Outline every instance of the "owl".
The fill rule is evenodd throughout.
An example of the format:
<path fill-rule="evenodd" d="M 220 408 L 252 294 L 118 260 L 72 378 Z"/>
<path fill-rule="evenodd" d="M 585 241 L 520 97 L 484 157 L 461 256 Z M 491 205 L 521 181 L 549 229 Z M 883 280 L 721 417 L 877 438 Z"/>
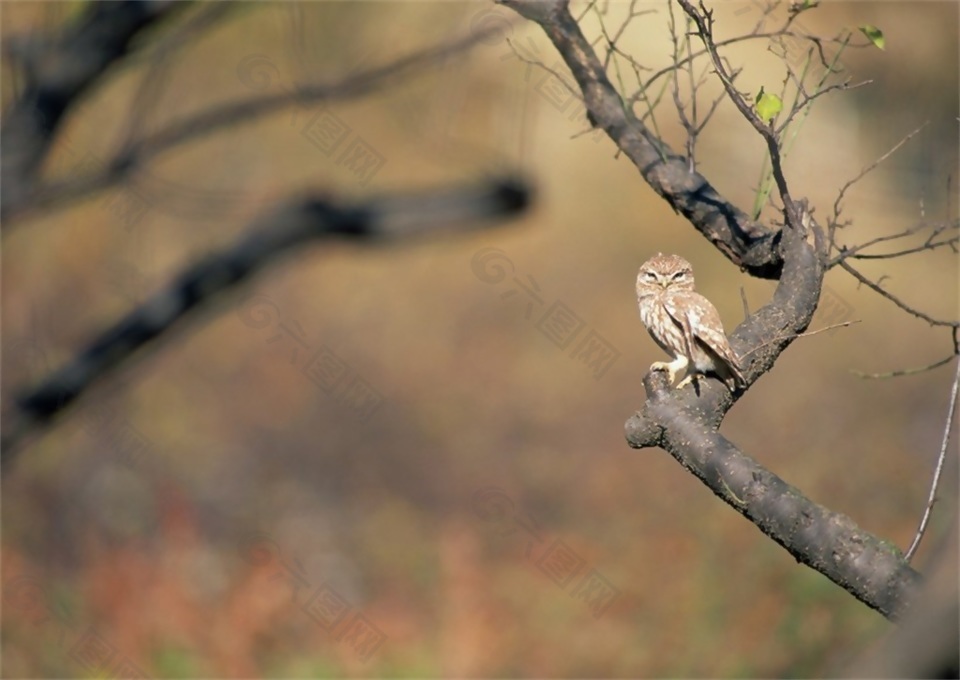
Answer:
<path fill-rule="evenodd" d="M 685 371 L 685 377 L 676 388 L 680 388 L 701 374 L 712 373 L 719 377 L 732 392 L 738 385 L 745 385 L 738 359 L 725 334 L 719 314 L 716 309 L 705 297 L 694 291 L 694 278 L 690 263 L 676 255 L 664 255 L 659 253 L 642 264 L 637 278 L 636 289 L 641 319 L 654 341 L 674 358 L 672 362 L 655 362 L 649 370 L 667 370 L 671 385 L 679 371 Z"/>

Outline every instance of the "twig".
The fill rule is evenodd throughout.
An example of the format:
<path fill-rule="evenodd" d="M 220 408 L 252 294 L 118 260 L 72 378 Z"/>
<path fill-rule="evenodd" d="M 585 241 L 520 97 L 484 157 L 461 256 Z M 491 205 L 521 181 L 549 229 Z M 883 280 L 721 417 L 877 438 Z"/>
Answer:
<path fill-rule="evenodd" d="M 688 0 L 676 0 L 697 26 L 698 33 L 713 62 L 717 74 L 734 105 L 761 136 L 766 143 L 771 161 L 771 167 L 784 208 L 787 224 L 796 229 L 801 229 L 801 213 L 791 197 L 782 169 L 779 141 L 772 126 L 761 120 L 735 88 L 733 82 L 720 57 L 713 39 L 712 30 L 713 19 L 712 12 L 705 9 L 702 0 L 700 4 L 702 12 L 698 12 Z"/>
<path fill-rule="evenodd" d="M 0 205 L 0 216 L 9 222 L 12 218 L 59 206 L 115 185 L 137 168 L 163 152 L 204 135 L 276 112 L 292 105 L 355 98 L 368 94 L 424 66 L 437 63 L 443 59 L 466 50 L 496 32 L 499 27 L 490 27 L 457 40 L 415 52 L 386 65 L 348 76 L 336 82 L 328 84 L 306 85 L 291 92 L 255 96 L 213 107 L 175 123 L 124 147 L 123 151 L 106 163 L 103 170 L 84 177 L 38 185 L 32 188 L 23 205 Z"/>
<path fill-rule="evenodd" d="M 791 334 L 784 336 L 779 336 L 772 339 L 759 345 L 739 356 L 741 359 L 769 345 L 785 340 L 795 339 L 812 336 L 827 331 L 842 327 L 847 327 L 862 321 L 860 320 L 851 320 L 832 325 L 812 331 L 809 331 L 797 334 Z"/>
<path fill-rule="evenodd" d="M 944 463 L 958 395 L 958 386 L 960 386 L 960 360 L 958 360 L 954 378 L 951 389 L 950 400 L 942 442 L 927 503 L 916 534 L 911 545 L 905 555 L 905 560 L 909 562 L 917 550 L 927 527 L 933 506 L 936 501 L 936 494 Z"/>
<path fill-rule="evenodd" d="M 956 242 L 960 236 L 937 242 L 933 240 L 939 235 L 949 229 L 960 229 L 960 220 L 951 224 L 942 224 L 935 226 L 922 223 L 916 226 L 908 228 L 895 234 L 881 236 L 851 247 L 833 245 L 840 253 L 828 262 L 828 268 L 831 268 L 844 259 L 888 259 L 910 254 L 927 249 L 932 250 L 945 245 L 950 245 Z M 869 255 L 858 255 L 860 251 L 877 244 L 905 238 L 931 227 L 933 232 L 926 240 L 923 246 L 913 249 L 909 249 L 892 253 Z"/>
<path fill-rule="evenodd" d="M 935 319 L 925 313 L 911 307 L 889 292 L 876 283 L 870 280 L 851 266 L 848 262 L 841 260 L 838 264 L 843 269 L 852 275 L 859 281 L 892 302 L 903 310 L 916 317 L 925 321 L 934 326 L 942 326 L 954 328 L 960 327 L 960 322 L 954 321 L 946 321 Z"/>
<path fill-rule="evenodd" d="M 925 121 L 924 123 L 897 142 L 894 146 L 868 166 L 864 167 L 859 174 L 845 184 L 841 189 L 834 203 L 834 220 L 831 220 L 829 230 L 829 241 L 831 245 L 834 243 L 834 235 L 836 227 L 836 223 L 842 211 L 841 203 L 847 190 L 882 163 L 928 125 L 930 121 Z"/>
<path fill-rule="evenodd" d="M 903 369 L 885 373 L 867 373 L 852 369 L 849 371 L 858 377 L 865 379 L 886 379 L 918 374 L 934 369 L 946 364 L 957 355 L 951 354 L 950 356 L 923 367 L 908 369 Z"/>

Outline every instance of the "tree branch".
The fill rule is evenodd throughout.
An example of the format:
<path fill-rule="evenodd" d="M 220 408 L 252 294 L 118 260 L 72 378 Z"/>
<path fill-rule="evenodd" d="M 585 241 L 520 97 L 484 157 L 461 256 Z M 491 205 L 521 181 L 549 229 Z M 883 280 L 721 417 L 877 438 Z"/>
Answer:
<path fill-rule="evenodd" d="M 103 169 L 85 176 L 38 184 L 34 175 L 30 175 L 21 185 L 15 200 L 8 202 L 5 198 L 0 208 L 0 218 L 8 221 L 40 211 L 60 207 L 116 185 L 136 170 L 163 153 L 200 137 L 274 113 L 293 105 L 351 99 L 364 96 L 402 77 L 450 56 L 464 51 L 490 37 L 499 28 L 495 26 L 474 32 L 468 36 L 412 53 L 390 63 L 328 83 L 304 85 L 290 92 L 253 96 L 214 106 L 165 127 L 139 140 L 128 138 L 119 152 L 104 164 Z M 27 121 L 43 119 L 42 112 L 31 106 L 31 99 L 25 99 L 24 108 Z M 48 143 L 54 133 L 52 128 L 47 131 Z"/>
<path fill-rule="evenodd" d="M 750 219 L 748 215 L 723 197 L 702 174 L 689 171 L 688 161 L 651 132 L 633 113 L 610 82 L 600 61 L 571 14 L 566 0 L 500 0 L 520 15 L 539 24 L 565 61 L 581 91 L 591 124 L 604 130 L 617 147 L 631 160 L 649 185 L 731 261 L 753 276 L 766 279 L 778 279 L 783 264 L 778 247 L 779 235 Z"/>
<path fill-rule="evenodd" d="M 915 536 L 905 555 L 905 559 L 908 563 L 915 554 L 923 537 L 927 527 L 932 509 L 937 499 L 936 496 L 939 485 L 939 481 L 944 464 L 958 396 L 958 386 L 960 386 L 960 360 L 958 360 L 950 395 L 949 403 L 942 441 L 927 503 Z"/>
<path fill-rule="evenodd" d="M 254 222 L 249 235 L 239 243 L 186 269 L 166 288 L 105 331 L 77 357 L 17 400 L 16 408 L 3 418 L 2 448 L 7 465 L 27 434 L 48 423 L 94 384 L 129 361 L 136 351 L 163 335 L 186 316 L 241 283 L 285 253 L 314 241 L 338 237 L 366 241 L 414 237 L 439 232 L 463 230 L 479 220 L 501 219 L 521 213 L 530 202 L 531 190 L 519 180 L 504 179 L 470 187 L 460 187 L 422 194 L 404 194 L 374 198 L 352 206 L 310 196 L 281 204 Z"/>
<path fill-rule="evenodd" d="M 715 430 L 688 401 L 681 408 L 671 396 L 662 374 L 653 372 L 644 381 L 649 398 L 643 416 L 636 415 L 627 422 L 627 437 L 630 445 L 639 448 L 648 444 L 650 432 L 659 431 L 658 444 L 670 453 L 677 461 L 701 480 L 718 496 L 790 553 L 798 561 L 820 572 L 861 601 L 891 619 L 898 619 L 908 608 L 920 577 L 907 563 L 898 549 L 861 529 L 848 517 L 817 504 L 741 451 Z"/>
<path fill-rule="evenodd" d="M 96 83 L 107 69 L 126 55 L 134 38 L 157 21 L 178 8 L 180 3 L 167 1 L 139 2 L 125 0 L 121 2 L 91 3 L 79 20 L 53 39 L 15 44 L 14 50 L 26 73 L 26 88 L 13 105 L 0 130 L 0 145 L 4 149 L 0 165 L 0 213 L 5 220 L 29 201 L 38 173 L 67 110 Z"/>

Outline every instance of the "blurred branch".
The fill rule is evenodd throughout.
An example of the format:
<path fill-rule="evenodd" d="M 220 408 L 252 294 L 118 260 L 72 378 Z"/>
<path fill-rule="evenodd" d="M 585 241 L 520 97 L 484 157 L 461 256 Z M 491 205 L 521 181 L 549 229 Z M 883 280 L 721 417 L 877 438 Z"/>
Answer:
<path fill-rule="evenodd" d="M 5 117 L 0 134 L 0 145 L 4 149 L 0 165 L 0 215 L 4 221 L 30 203 L 39 171 L 67 110 L 96 84 L 107 70 L 126 55 L 135 37 L 149 27 L 182 5 L 171 0 L 140 2 L 125 0 L 120 2 L 90 3 L 80 18 L 54 37 L 32 37 L 14 38 L 8 50 L 25 73 L 25 87 Z"/>
<path fill-rule="evenodd" d="M 284 202 L 253 223 L 249 235 L 237 244 L 186 269 L 171 284 L 97 337 L 84 352 L 16 401 L 16 409 L 3 419 L 2 447 L 7 465 L 27 434 L 45 425 L 99 380 L 122 367 L 139 349 L 159 338 L 190 313 L 233 288 L 283 254 L 314 241 L 337 237 L 367 241 L 402 239 L 442 232 L 462 231 L 478 221 L 503 219 L 521 213 L 531 201 L 531 190 L 519 180 L 503 179 L 469 187 L 457 187 L 428 193 L 385 196 L 350 205 L 310 196 Z"/>
<path fill-rule="evenodd" d="M 620 151 L 630 159 L 650 186 L 730 260 L 752 276 L 767 279 L 777 279 L 784 264 L 778 247 L 779 235 L 756 222 L 717 191 L 703 175 L 690 171 L 688 160 L 673 150 L 632 113 L 606 75 L 603 65 L 571 14 L 566 0 L 501 0 L 502 4 L 541 26 L 566 63 L 579 87 L 592 125 L 604 130 Z"/>
<path fill-rule="evenodd" d="M 915 536 L 905 555 L 905 559 L 908 563 L 915 554 L 924 535 L 927 527 L 932 509 L 937 499 L 936 496 L 945 459 L 958 395 L 958 386 L 960 386 L 960 360 L 958 360 L 952 385 L 948 409 L 941 446 L 926 506 Z"/>
<path fill-rule="evenodd" d="M 0 205 L 0 217 L 6 221 L 58 207 L 114 186 L 156 156 L 197 138 L 280 111 L 295 104 L 304 104 L 361 97 L 392 83 L 397 79 L 466 50 L 497 32 L 500 27 L 493 26 L 456 40 L 415 52 L 385 65 L 348 76 L 332 83 L 305 85 L 289 92 L 248 97 L 241 100 L 215 106 L 170 125 L 139 140 L 128 137 L 122 149 L 99 170 L 87 176 L 35 185 L 33 175 L 22 186 L 18 200 Z M 36 109 L 26 105 L 27 123 L 36 119 Z"/>

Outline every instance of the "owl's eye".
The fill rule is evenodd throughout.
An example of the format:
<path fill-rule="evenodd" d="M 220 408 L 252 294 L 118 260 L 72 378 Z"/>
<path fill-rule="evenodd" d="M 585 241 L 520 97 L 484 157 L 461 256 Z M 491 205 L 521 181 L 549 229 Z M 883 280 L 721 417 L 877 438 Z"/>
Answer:
<path fill-rule="evenodd" d="M 645 272 L 644 277 L 648 280 L 656 280 L 657 278 L 656 274 L 653 272 L 647 271 L 649 272 Z"/>
<path fill-rule="evenodd" d="M 678 271 L 672 275 L 672 280 L 677 280 L 686 276 L 687 272 L 685 271 Z"/>

